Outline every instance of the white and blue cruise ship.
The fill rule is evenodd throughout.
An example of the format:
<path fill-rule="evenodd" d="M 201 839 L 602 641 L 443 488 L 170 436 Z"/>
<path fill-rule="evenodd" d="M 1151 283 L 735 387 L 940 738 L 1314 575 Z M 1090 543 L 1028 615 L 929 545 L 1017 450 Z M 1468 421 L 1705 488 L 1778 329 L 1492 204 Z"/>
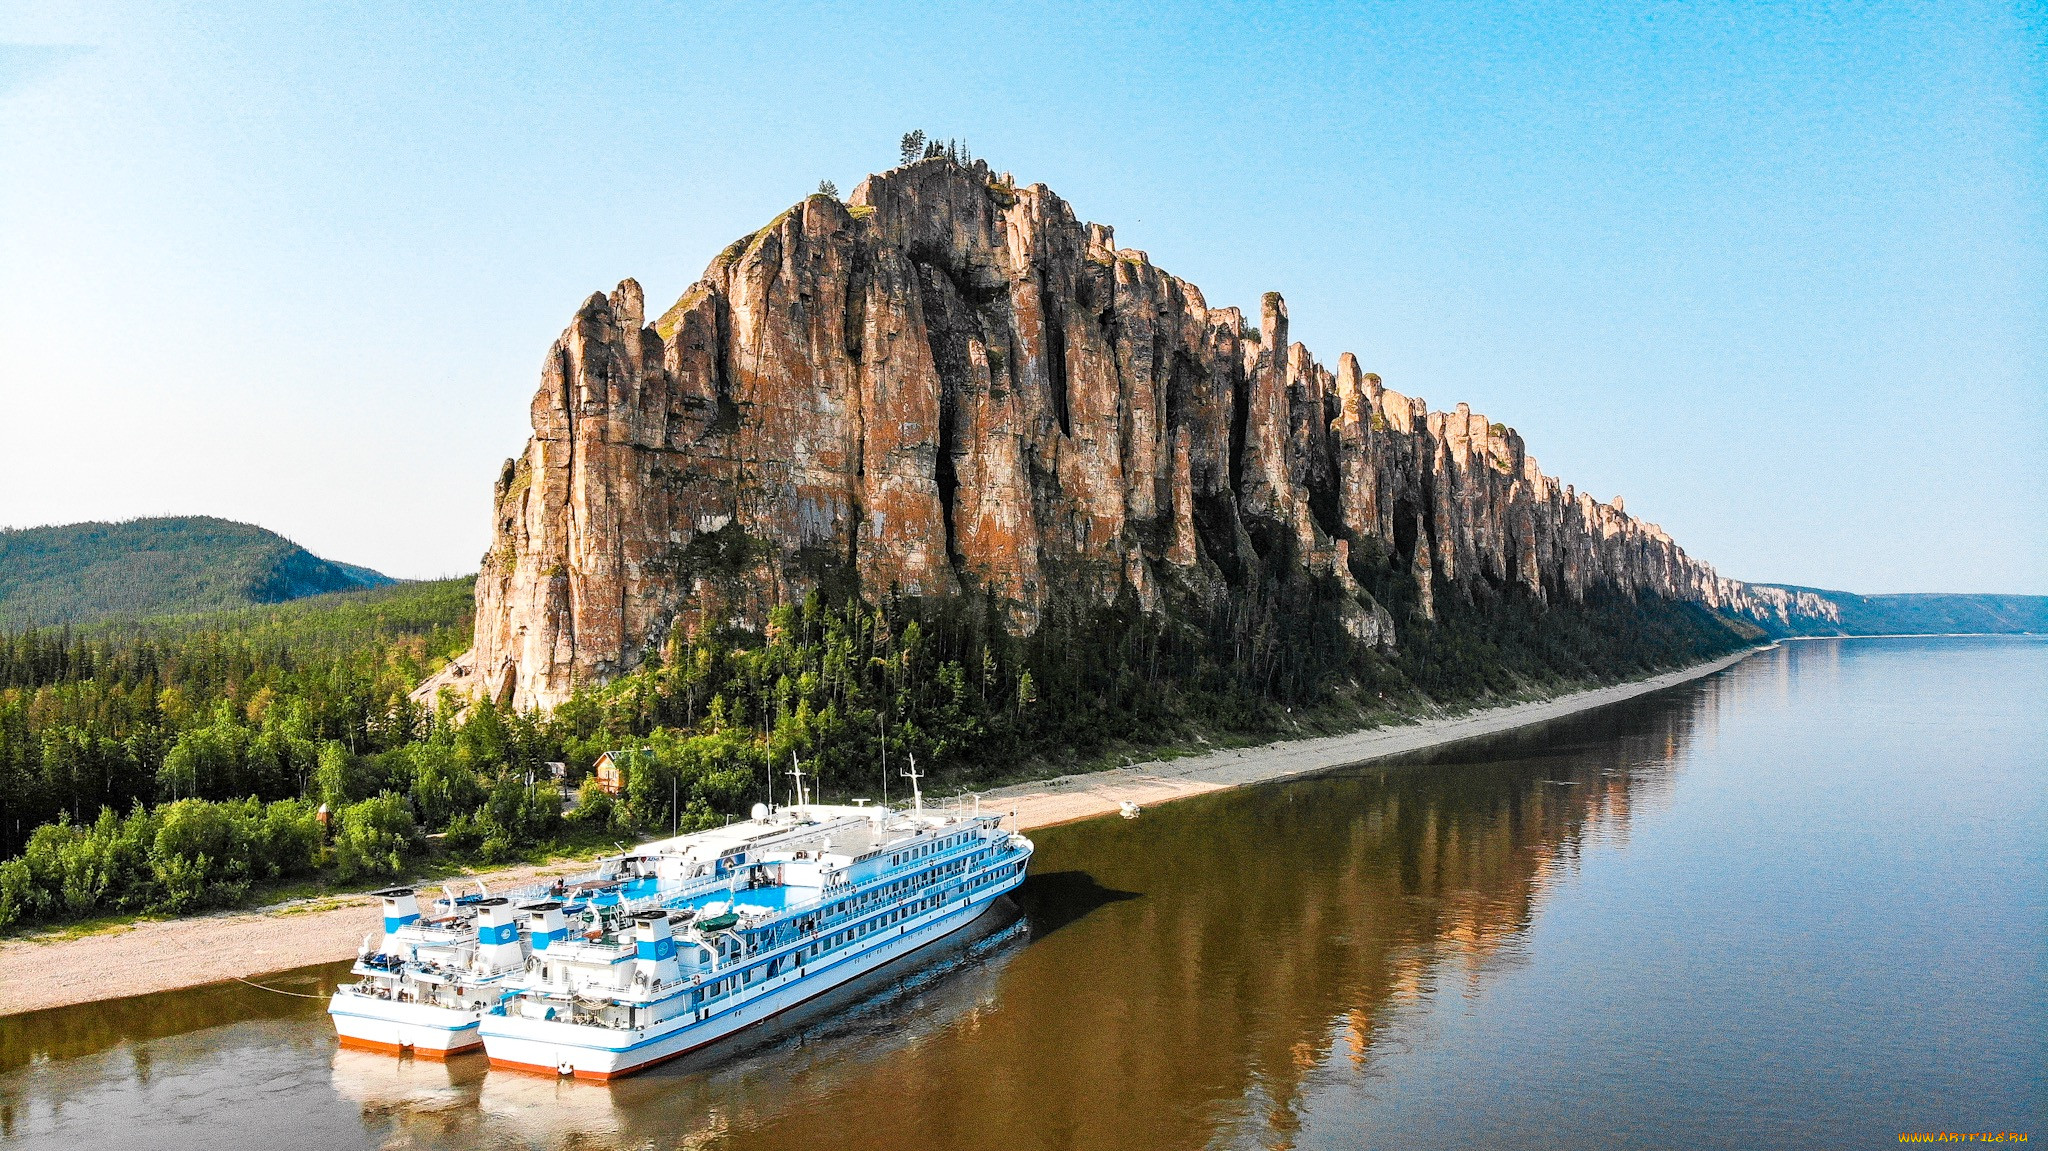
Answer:
<path fill-rule="evenodd" d="M 735 824 L 710 842 L 701 834 L 646 843 L 631 853 L 607 858 L 593 874 L 501 895 L 447 893 L 423 907 L 414 888 L 377 892 L 383 907 L 383 936 L 376 944 L 366 935 L 353 971 L 356 981 L 336 988 L 328 1008 L 343 1047 L 440 1059 L 480 1048 L 478 1025 L 482 1013 L 499 1001 L 536 953 L 561 938 L 600 940 L 632 929 L 631 915 L 647 910 L 701 904 L 709 893 L 727 889 L 732 871 L 747 864 L 749 855 L 814 829 L 784 820 Z M 866 823 L 864 812 L 850 822 Z"/>
<path fill-rule="evenodd" d="M 337 987 L 328 1008 L 343 1047 L 443 1058 L 481 1046 L 476 1028 L 482 1010 L 502 997 L 504 981 L 523 970 L 531 948 L 521 929 L 519 906 L 535 899 L 564 898 L 568 917 L 590 930 L 658 903 L 662 888 L 659 853 L 607 858 L 592 875 L 502 896 L 446 893 L 423 908 L 414 888 L 397 888 L 376 893 L 383 909 L 383 936 L 375 945 L 366 936 L 352 971 L 357 981 Z"/>
<path fill-rule="evenodd" d="M 601 1081 L 623 1076 L 716 1042 L 961 930 L 1022 882 L 1033 847 L 1030 839 L 1002 830 L 1000 815 L 927 811 L 921 803 L 912 811 L 802 804 L 773 813 L 757 806 L 754 820 L 667 841 L 671 849 L 705 869 L 689 888 L 609 929 L 578 934 L 568 929 L 564 908 L 552 899 L 527 907 L 532 954 L 522 973 L 506 980 L 504 997 L 483 1012 L 479 1033 L 492 1066 Z"/>

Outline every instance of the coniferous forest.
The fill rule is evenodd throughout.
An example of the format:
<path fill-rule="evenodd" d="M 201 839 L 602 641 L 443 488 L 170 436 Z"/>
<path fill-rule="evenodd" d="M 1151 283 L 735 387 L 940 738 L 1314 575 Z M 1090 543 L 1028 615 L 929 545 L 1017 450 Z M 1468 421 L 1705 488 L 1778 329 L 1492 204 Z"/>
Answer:
<path fill-rule="evenodd" d="M 471 580 L 409 584 L 216 614 L 0 633 L 0 927 L 231 905 L 294 884 L 349 885 L 408 872 L 423 861 L 497 863 L 561 847 L 711 826 L 785 790 L 793 756 L 831 798 L 883 797 L 885 755 L 892 774 L 913 754 L 940 786 L 962 787 L 1167 746 L 1333 731 L 1521 694 L 1621 679 L 1735 650 L 1753 632 L 1693 605 L 1606 595 L 1575 606 L 1543 605 L 1514 593 L 1441 594 L 1438 621 L 1404 623 L 1397 653 L 1363 652 L 1347 639 L 1321 589 L 1303 582 L 1263 584 L 1201 621 L 1147 615 L 1128 604 L 1057 610 L 1031 637 L 1010 636 L 986 601 L 818 596 L 774 609 L 764 629 L 675 635 L 636 672 L 579 693 L 548 716 L 409 701 L 408 691 L 470 643 Z M 590 768 L 605 750 L 627 753 L 627 787 L 615 798 L 597 789 Z M 567 765 L 558 785 L 547 765 Z"/>
<path fill-rule="evenodd" d="M 322 559 L 287 539 L 255 525 L 202 516 L 177 516 L 0 530 L 0 629 L 10 630 L 120 618 L 219 611 L 260 604 L 275 604 L 317 594 L 388 586 L 396 582 L 372 570 Z"/>

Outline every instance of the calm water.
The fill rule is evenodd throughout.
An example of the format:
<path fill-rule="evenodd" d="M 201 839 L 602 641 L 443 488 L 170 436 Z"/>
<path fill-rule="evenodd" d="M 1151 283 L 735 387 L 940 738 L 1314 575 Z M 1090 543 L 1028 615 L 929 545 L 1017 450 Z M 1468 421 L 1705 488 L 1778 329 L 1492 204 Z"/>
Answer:
<path fill-rule="evenodd" d="M 1186 801 L 1143 816 L 1045 830 L 1020 914 L 908 971 L 888 972 L 740 1051 L 606 1087 L 492 1072 L 474 1056 L 449 1066 L 337 1051 L 320 1003 L 235 986 L 0 1020 L 0 1147 L 1006 1148 L 1876 1147 L 1918 1130 L 2048 1132 L 2048 642 L 2019 639 L 1799 643 L 1702 682 L 1526 733 L 1477 742 L 1410 762 Z M 344 964 L 271 979 L 301 993 L 327 988 Z"/>

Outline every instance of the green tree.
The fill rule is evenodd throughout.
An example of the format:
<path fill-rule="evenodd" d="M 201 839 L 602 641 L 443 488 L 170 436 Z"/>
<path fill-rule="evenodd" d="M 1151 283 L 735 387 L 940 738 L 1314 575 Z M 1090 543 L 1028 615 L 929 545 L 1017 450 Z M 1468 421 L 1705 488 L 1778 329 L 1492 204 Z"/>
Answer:
<path fill-rule="evenodd" d="M 388 793 L 350 805 L 341 810 L 335 822 L 337 827 L 333 847 L 337 872 L 344 880 L 367 876 L 387 877 L 399 874 L 420 845 L 420 836 L 413 816 L 403 797 Z"/>

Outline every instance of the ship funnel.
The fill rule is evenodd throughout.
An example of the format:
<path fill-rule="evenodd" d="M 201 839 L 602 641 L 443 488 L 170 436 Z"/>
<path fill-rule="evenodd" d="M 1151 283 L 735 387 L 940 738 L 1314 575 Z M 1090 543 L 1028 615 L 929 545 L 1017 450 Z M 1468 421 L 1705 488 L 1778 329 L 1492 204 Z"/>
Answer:
<path fill-rule="evenodd" d="M 521 966 L 524 958 L 519 942 L 517 912 L 505 897 L 492 897 L 476 901 L 477 960 L 479 965 L 495 971 Z"/>
<path fill-rule="evenodd" d="M 416 893 L 412 888 L 396 888 L 375 893 L 382 903 L 384 931 L 388 934 L 420 918 Z"/>
<path fill-rule="evenodd" d="M 536 951 L 544 951 L 552 944 L 566 938 L 567 931 L 561 903 L 549 901 L 525 906 L 521 910 L 527 913 L 529 938 L 532 949 Z"/>
<path fill-rule="evenodd" d="M 666 911 L 649 911 L 635 914 L 636 959 L 658 959 L 670 957 L 674 952 L 673 935 Z"/>
<path fill-rule="evenodd" d="M 635 958 L 642 975 L 656 979 L 660 978 L 662 964 L 669 964 L 671 975 L 677 956 L 677 947 L 670 924 L 668 912 L 657 910 L 634 914 Z"/>

